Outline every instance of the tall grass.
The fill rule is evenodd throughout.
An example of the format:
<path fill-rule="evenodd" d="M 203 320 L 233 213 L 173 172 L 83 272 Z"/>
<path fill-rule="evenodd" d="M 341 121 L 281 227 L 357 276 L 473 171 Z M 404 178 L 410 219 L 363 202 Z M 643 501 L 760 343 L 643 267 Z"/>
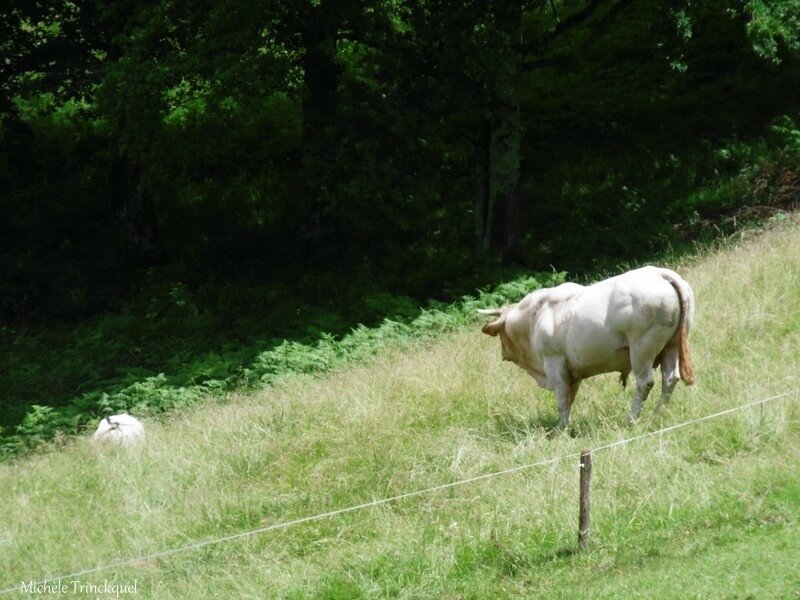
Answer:
<path fill-rule="evenodd" d="M 695 288 L 698 316 L 691 339 L 698 382 L 692 389 L 680 385 L 667 411 L 656 417 L 650 405 L 634 430 L 624 425 L 628 399 L 612 374 L 585 382 L 574 409 L 571 434 L 555 432 L 556 403 L 519 369 L 501 361 L 496 341 L 480 334 L 478 321 L 434 332 L 376 352 L 371 359 L 317 373 L 286 374 L 261 391 L 226 395 L 224 403 L 206 403 L 177 410 L 167 421 L 149 421 L 147 443 L 132 450 L 93 446 L 82 440 L 0 465 L 0 588 L 165 549 L 561 455 L 800 387 L 800 230 L 795 219 L 760 232 L 748 231 L 735 243 L 674 265 Z M 596 454 L 592 550 L 576 555 L 577 467 L 571 460 L 260 535 L 85 576 L 89 582 L 137 583 L 140 597 L 427 598 L 656 598 L 791 597 L 800 587 L 797 534 L 800 523 L 800 410 L 797 396 Z"/>

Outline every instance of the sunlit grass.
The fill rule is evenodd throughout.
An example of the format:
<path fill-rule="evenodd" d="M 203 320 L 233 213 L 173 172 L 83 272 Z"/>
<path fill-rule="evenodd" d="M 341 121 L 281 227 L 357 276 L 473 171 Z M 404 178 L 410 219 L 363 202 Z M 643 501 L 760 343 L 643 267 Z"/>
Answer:
<path fill-rule="evenodd" d="M 0 466 L 0 586 L 5 587 L 234 533 L 575 452 L 800 387 L 800 232 L 796 224 L 785 224 L 675 266 L 694 287 L 698 313 L 691 339 L 698 382 L 693 388 L 679 386 L 668 409 L 655 416 L 652 399 L 636 428 L 624 425 L 629 398 L 612 374 L 584 382 L 576 403 L 570 435 L 553 431 L 557 416 L 554 399 L 514 366 L 500 361 L 497 341 L 480 334 L 478 325 L 429 341 L 412 342 L 401 350 L 383 351 L 364 363 L 321 376 L 291 375 L 258 393 L 234 396 L 177 413 L 164 423 L 149 422 L 147 442 L 134 450 L 92 447 L 85 439 Z M 568 598 L 789 597 L 800 589 L 798 527 L 800 503 L 800 437 L 798 395 L 701 424 L 595 454 L 592 550 L 576 555 L 577 469 L 575 458 L 542 467 L 82 577 L 81 581 L 137 582 L 140 597 L 437 598 L 532 597 Z"/>

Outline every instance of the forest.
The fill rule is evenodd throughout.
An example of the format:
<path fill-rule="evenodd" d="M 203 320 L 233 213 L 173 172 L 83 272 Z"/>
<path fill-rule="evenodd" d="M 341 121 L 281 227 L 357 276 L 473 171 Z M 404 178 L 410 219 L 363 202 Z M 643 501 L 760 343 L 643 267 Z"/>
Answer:
<path fill-rule="evenodd" d="M 672 254 L 797 205 L 800 194 L 800 1 L 580 0 L 521 1 L 181 0 L 32 0 L 2 3 L 0 18 L 0 449 L 11 454 L 80 427 L 89 416 L 144 406 L 154 410 L 187 402 L 205 391 L 248 385 L 250 366 L 271 352 L 295 368 L 303 348 L 336 343 L 361 326 L 411 322 L 420 312 L 519 276 L 586 278 Z"/>

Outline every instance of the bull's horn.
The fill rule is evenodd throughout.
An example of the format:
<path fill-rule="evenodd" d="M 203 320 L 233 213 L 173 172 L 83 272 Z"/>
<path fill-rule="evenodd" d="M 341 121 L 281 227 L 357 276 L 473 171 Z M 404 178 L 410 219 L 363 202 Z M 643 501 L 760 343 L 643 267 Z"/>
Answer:
<path fill-rule="evenodd" d="M 497 317 L 502 315 L 502 310 L 497 308 L 492 309 L 477 309 L 477 312 L 482 315 L 488 316 Z"/>

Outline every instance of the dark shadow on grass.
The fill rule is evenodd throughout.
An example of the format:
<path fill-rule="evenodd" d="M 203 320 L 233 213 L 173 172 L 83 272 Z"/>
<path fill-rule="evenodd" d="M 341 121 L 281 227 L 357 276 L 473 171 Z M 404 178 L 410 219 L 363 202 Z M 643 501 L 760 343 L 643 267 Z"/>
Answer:
<path fill-rule="evenodd" d="M 581 552 L 577 546 L 577 540 L 576 542 L 576 546 L 572 547 L 564 547 L 557 549 L 553 555 L 553 560 L 569 559 L 580 554 Z"/>
<path fill-rule="evenodd" d="M 593 413 L 589 410 L 583 411 L 576 401 L 577 408 L 573 408 L 569 425 L 565 428 L 559 427 L 557 414 L 554 405 L 551 411 L 545 407 L 529 415 L 522 415 L 508 411 L 496 412 L 491 415 L 492 421 L 493 433 L 502 439 L 517 443 L 522 441 L 532 435 L 552 439 L 565 435 L 575 439 L 588 438 L 607 430 L 609 419 Z M 619 425 L 627 427 L 629 431 L 634 431 L 635 427 L 627 424 L 626 409 L 629 398 L 626 394 L 619 415 Z M 618 420 L 612 415 L 613 421 Z"/>
<path fill-rule="evenodd" d="M 564 430 L 558 426 L 558 415 L 544 411 L 540 411 L 530 416 L 523 417 L 506 411 L 491 414 L 495 434 L 502 439 L 516 443 L 520 442 L 532 435 L 551 439 L 564 435 L 574 436 L 571 426 Z"/>

